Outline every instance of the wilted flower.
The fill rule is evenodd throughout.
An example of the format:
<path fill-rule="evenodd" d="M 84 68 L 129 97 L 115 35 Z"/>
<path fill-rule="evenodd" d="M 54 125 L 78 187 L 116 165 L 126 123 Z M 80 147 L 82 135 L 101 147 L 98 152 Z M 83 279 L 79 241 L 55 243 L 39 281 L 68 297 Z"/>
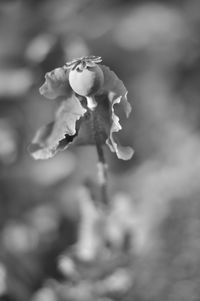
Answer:
<path fill-rule="evenodd" d="M 59 99 L 61 103 L 55 115 L 55 121 L 43 127 L 37 132 L 29 149 L 32 155 L 36 159 L 47 159 L 55 155 L 58 151 L 66 149 L 70 144 L 79 145 L 95 144 L 94 130 L 98 132 L 99 140 L 102 145 L 107 144 L 112 152 L 115 152 L 118 158 L 126 160 L 130 159 L 133 155 L 133 151 L 131 147 L 122 147 L 116 140 L 115 134 L 122 129 L 119 122 L 119 118 L 116 114 L 114 108 L 115 104 L 119 104 L 123 109 L 128 118 L 132 108 L 127 100 L 127 91 L 121 80 L 117 77 L 115 73 L 106 66 L 99 64 L 102 61 L 100 57 L 90 56 L 73 60 L 62 67 L 57 68 L 45 75 L 45 81 L 40 90 L 41 94 L 50 99 Z M 95 130 L 92 121 L 95 122 Z"/>

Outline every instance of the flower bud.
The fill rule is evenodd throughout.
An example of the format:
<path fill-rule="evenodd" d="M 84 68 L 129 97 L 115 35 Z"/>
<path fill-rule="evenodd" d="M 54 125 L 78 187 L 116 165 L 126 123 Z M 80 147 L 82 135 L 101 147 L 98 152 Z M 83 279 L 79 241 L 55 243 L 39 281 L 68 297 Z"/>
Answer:
<path fill-rule="evenodd" d="M 84 66 L 84 65 L 80 63 L 75 69 L 71 69 L 69 75 L 69 82 L 72 89 L 78 94 L 85 97 L 92 96 L 102 87 L 104 81 L 104 77 L 103 72 L 100 67 L 96 64 L 94 64 L 91 66 Z"/>

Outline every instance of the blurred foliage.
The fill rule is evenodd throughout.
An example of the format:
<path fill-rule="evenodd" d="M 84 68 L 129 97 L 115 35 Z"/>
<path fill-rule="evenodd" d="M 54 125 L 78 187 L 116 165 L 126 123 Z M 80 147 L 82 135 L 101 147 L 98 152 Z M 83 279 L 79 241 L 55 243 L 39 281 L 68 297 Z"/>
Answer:
<path fill-rule="evenodd" d="M 0 7 L 0 226 L 0 300 L 14 301 L 95 300 L 101 301 L 122 300 L 148 300 L 191 301 L 200 299 L 200 275 L 199 271 L 200 257 L 200 159 L 199 155 L 200 139 L 199 77 L 200 73 L 200 2 L 196 0 L 171 1 L 73 0 L 0 0 Z M 109 211 L 104 215 L 99 202 L 99 191 L 96 182 L 96 154 L 92 147 L 75 148 L 65 152 L 48 161 L 33 161 L 27 153 L 27 146 L 37 128 L 52 119 L 56 104 L 41 97 L 38 91 L 46 72 L 63 65 L 68 60 L 90 54 L 102 56 L 104 63 L 117 73 L 127 87 L 129 100 L 134 108 L 129 121 L 124 120 L 125 128 L 120 133 L 121 143 L 134 146 L 135 154 L 130 162 L 120 162 L 109 151 L 106 155 L 110 168 L 109 191 L 111 205 Z"/>

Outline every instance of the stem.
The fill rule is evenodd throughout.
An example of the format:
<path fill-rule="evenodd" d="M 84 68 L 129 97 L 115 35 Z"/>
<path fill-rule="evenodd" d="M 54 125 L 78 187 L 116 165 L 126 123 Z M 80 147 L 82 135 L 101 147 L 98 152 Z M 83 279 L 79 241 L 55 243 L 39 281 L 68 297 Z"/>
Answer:
<path fill-rule="evenodd" d="M 96 108 L 97 104 L 96 100 L 95 100 L 94 96 L 86 96 L 87 103 L 87 107 L 92 111 Z"/>
<path fill-rule="evenodd" d="M 97 165 L 98 171 L 98 176 L 100 188 L 101 190 L 102 202 L 107 205 L 108 203 L 107 186 L 107 163 L 106 165 L 104 154 L 102 145 L 97 143 L 96 141 L 96 146 L 98 157 L 98 161 Z"/>
<path fill-rule="evenodd" d="M 94 138 L 97 152 L 98 158 L 97 169 L 98 167 L 98 177 L 101 193 L 102 203 L 106 205 L 108 205 L 109 201 L 108 202 L 107 185 L 107 166 L 105 158 L 104 153 L 101 136 L 100 130 L 99 128 L 97 115 L 95 115 L 95 112 L 91 111 L 91 115 L 93 126 L 94 134 Z"/>

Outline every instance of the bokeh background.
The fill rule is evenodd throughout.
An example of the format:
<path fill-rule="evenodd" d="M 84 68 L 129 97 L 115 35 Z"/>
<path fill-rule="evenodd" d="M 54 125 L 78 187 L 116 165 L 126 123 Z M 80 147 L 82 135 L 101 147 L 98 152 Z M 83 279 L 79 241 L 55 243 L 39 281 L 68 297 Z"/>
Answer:
<path fill-rule="evenodd" d="M 136 0 L 0 0 L 0 297 L 3 301 L 53 301 L 62 300 L 79 301 L 144 300 L 194 301 L 200 299 L 200 105 L 200 0 L 149 1 Z M 114 155 L 106 151 L 106 156 L 109 166 L 109 192 L 111 208 L 106 220 L 93 201 L 98 198 L 98 187 L 96 183 L 96 156 L 94 147 L 73 148 L 48 161 L 34 161 L 28 153 L 27 148 L 36 130 L 53 119 L 55 103 L 40 96 L 38 90 L 44 80 L 45 73 L 74 58 L 90 54 L 101 56 L 105 65 L 109 66 L 123 81 L 129 91 L 128 95 L 133 111 L 129 120 L 123 120 L 124 127 L 120 134 L 121 142 L 134 147 L 135 153 L 131 161 L 126 162 L 116 159 Z"/>

